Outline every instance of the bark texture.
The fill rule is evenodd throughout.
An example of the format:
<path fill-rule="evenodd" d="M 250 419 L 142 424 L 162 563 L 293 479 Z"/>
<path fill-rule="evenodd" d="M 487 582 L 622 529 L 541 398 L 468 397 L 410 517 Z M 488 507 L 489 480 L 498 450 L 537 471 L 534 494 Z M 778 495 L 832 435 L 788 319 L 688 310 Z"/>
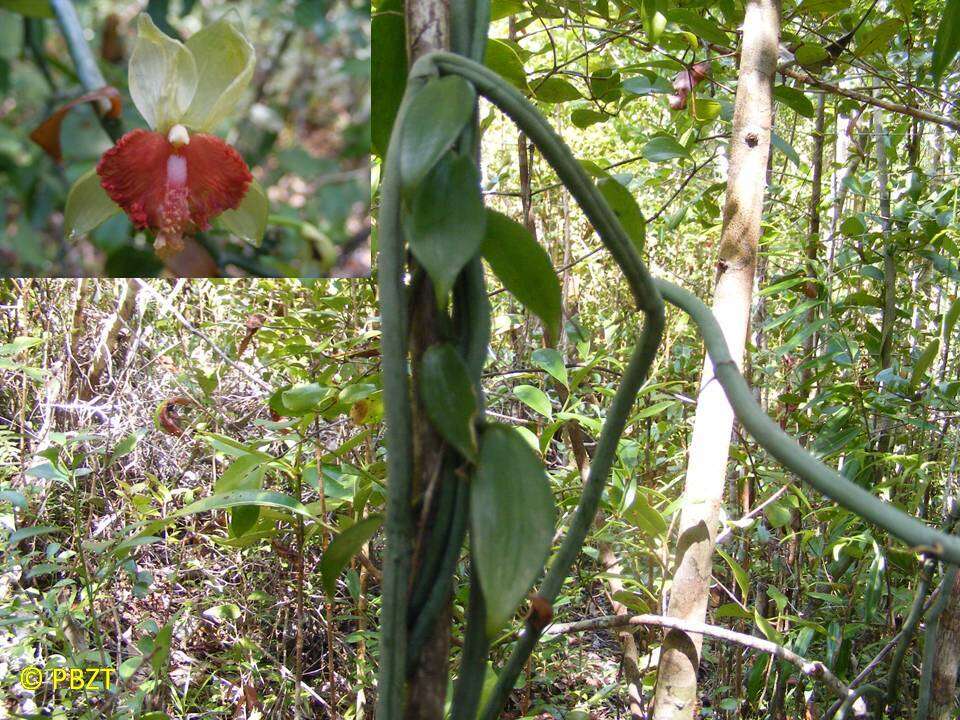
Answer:
<path fill-rule="evenodd" d="M 778 0 L 751 0 L 746 4 L 741 59 L 729 155 L 730 161 L 713 310 L 725 334 L 733 358 L 741 365 L 748 326 L 771 134 L 772 89 L 779 41 L 780 9 Z M 707 358 L 703 371 L 690 450 L 668 615 L 689 621 L 702 622 L 706 614 L 714 548 L 734 414 Z M 661 655 L 653 715 L 655 720 L 691 720 L 697 708 L 697 673 L 703 636 L 672 629 L 666 636 Z"/>
<path fill-rule="evenodd" d="M 954 713 L 957 700 L 957 677 L 960 664 L 960 574 L 958 574 L 953 585 L 951 596 L 939 619 L 938 643 L 934 659 L 931 691 L 930 720 L 950 720 L 956 717 Z"/>

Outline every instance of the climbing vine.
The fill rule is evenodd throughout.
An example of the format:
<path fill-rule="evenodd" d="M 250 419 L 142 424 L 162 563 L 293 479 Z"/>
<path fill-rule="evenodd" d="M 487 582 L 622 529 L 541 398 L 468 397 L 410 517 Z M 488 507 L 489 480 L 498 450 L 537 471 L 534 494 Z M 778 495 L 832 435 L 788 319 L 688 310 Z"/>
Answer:
<path fill-rule="evenodd" d="M 482 64 L 488 8 L 482 3 L 453 3 L 453 52 L 435 51 L 421 56 L 410 69 L 384 163 L 379 220 L 380 261 L 379 272 L 385 402 L 389 456 L 378 717 L 388 720 L 404 715 L 406 677 L 416 667 L 425 635 L 446 602 L 465 537 L 469 537 L 471 578 L 464 644 L 452 708 L 453 720 L 496 719 L 550 618 L 553 604 L 591 526 L 631 408 L 659 348 L 664 325 L 664 299 L 687 313 L 699 328 L 718 379 L 743 427 L 776 459 L 823 494 L 930 557 L 960 564 L 960 538 L 919 522 L 826 466 L 789 437 L 760 408 L 735 364 L 713 313 L 693 294 L 649 274 L 633 241 L 588 173 L 540 113 L 516 89 Z M 550 328 L 560 321 L 547 301 L 557 280 L 536 258 L 535 239 L 520 226 L 483 209 L 473 121 L 478 95 L 506 114 L 537 148 L 581 208 L 621 270 L 645 322 L 608 412 L 583 490 L 558 551 L 548 558 L 556 518 L 540 460 L 515 430 L 485 421 L 479 377 L 490 326 L 479 258 L 484 257 L 506 287 Z M 414 487 L 414 402 L 423 403 L 429 422 L 445 443 L 436 522 L 422 560 L 414 566 L 415 508 L 425 500 Z M 413 398 L 408 366 L 408 288 L 404 281 L 406 250 L 412 255 L 413 276 L 431 280 L 442 334 L 420 360 L 420 398 Z M 493 687 L 485 687 L 488 646 L 539 578 L 524 628 Z M 864 693 L 877 690 L 866 685 L 843 699 L 841 714 Z M 527 284 L 543 289 L 535 294 L 521 291 L 516 272 L 528 272 Z"/>

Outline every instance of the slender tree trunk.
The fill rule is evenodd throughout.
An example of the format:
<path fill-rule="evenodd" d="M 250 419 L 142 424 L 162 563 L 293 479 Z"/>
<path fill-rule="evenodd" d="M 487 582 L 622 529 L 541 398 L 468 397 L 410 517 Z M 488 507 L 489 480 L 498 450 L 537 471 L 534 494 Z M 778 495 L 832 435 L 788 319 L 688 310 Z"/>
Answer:
<path fill-rule="evenodd" d="M 778 0 L 748 0 L 745 11 L 743 45 L 730 144 L 730 164 L 713 308 L 735 360 L 741 365 L 748 326 L 771 134 L 772 90 L 779 40 L 780 9 Z M 715 381 L 712 364 L 705 360 L 689 456 L 674 575 L 667 614 L 684 619 L 701 622 L 705 619 L 714 548 L 734 414 L 720 385 Z M 657 720 L 692 720 L 697 706 L 697 679 L 702 637 L 672 630 L 665 638 L 661 654 L 653 717 Z"/>
<path fill-rule="evenodd" d="M 805 252 L 807 260 L 807 275 L 809 279 L 806 295 L 811 298 L 819 295 L 817 280 L 819 272 L 818 264 L 820 244 L 820 207 L 822 192 L 823 147 L 825 122 L 825 94 L 820 93 L 815 123 L 812 165 L 812 183 L 809 213 L 809 232 Z M 816 342 L 816 333 L 812 333 L 805 342 L 803 361 L 807 364 L 802 373 L 801 386 L 803 392 L 809 393 Z M 813 324 L 817 318 L 817 309 L 815 305 L 807 311 L 807 324 Z"/>
<path fill-rule="evenodd" d="M 415 270 L 411 289 L 410 326 L 414 439 L 413 444 L 413 496 L 418 502 L 414 531 L 416 540 L 412 565 L 414 581 L 432 533 L 437 501 L 441 493 L 440 485 L 444 478 L 443 459 L 444 445 L 427 419 L 420 401 L 420 360 L 426 349 L 437 342 L 439 318 L 432 284 L 422 270 Z M 409 677 L 405 720 L 433 720 L 443 716 L 447 688 L 451 614 L 448 606 L 437 617 Z M 405 5 L 409 61 L 411 65 L 417 58 L 431 51 L 450 49 L 449 6 L 442 0 L 409 0 Z"/>
<path fill-rule="evenodd" d="M 950 720 L 956 717 L 954 713 L 957 697 L 957 677 L 960 666 L 960 574 L 958 574 L 953 585 L 951 597 L 939 618 L 937 645 L 933 663 L 930 710 L 929 715 L 930 720 Z"/>

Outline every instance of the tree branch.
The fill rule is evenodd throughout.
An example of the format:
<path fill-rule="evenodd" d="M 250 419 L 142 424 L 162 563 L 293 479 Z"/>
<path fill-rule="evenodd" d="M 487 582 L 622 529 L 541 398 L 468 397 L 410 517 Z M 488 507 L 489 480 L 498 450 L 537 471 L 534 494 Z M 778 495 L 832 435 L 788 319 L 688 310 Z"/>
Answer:
<path fill-rule="evenodd" d="M 544 642 L 556 640 L 560 635 L 616 628 L 651 625 L 703 635 L 738 644 L 763 653 L 769 654 L 795 665 L 802 673 L 815 680 L 821 680 L 831 693 L 840 698 L 851 697 L 852 691 L 845 685 L 820 661 L 811 661 L 772 641 L 705 623 L 694 622 L 672 617 L 648 614 L 639 615 L 611 615 L 597 617 L 570 623 L 554 624 L 545 631 Z"/>

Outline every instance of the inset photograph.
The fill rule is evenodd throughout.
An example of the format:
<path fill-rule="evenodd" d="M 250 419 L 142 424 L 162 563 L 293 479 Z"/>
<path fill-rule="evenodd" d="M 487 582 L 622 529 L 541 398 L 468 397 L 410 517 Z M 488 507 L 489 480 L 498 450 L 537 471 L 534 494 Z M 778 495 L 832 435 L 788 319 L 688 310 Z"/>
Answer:
<path fill-rule="evenodd" d="M 0 3 L 0 204 L 0 277 L 356 277 L 370 274 L 370 27 L 368 5 L 354 0 L 205 3 L 194 0 L 126 3 L 97 0 L 75 4 L 67 0 Z"/>

